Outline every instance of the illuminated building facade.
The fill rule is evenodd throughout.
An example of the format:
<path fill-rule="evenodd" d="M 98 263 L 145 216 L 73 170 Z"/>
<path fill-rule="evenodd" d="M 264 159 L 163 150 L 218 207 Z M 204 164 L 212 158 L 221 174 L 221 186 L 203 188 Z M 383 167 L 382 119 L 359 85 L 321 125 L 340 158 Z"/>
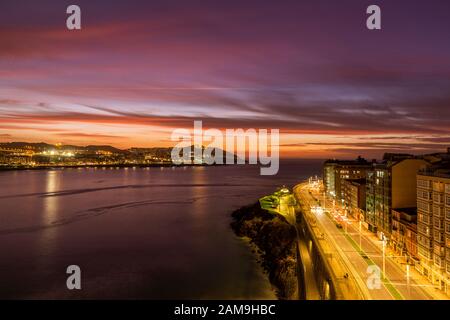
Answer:
<path fill-rule="evenodd" d="M 355 160 L 328 160 L 324 163 L 323 172 L 323 177 L 325 192 L 338 200 L 343 200 L 345 197 L 343 185 L 346 180 L 350 180 L 365 179 L 367 171 L 371 169 L 372 165 L 371 163 L 360 157 Z"/>
<path fill-rule="evenodd" d="M 360 179 L 348 180 L 343 181 L 344 204 L 350 216 L 357 219 L 363 219 L 366 206 L 366 195 L 365 197 L 366 189 L 366 180 L 363 178 Z"/>
<path fill-rule="evenodd" d="M 450 171 L 447 164 L 446 168 L 431 168 L 425 171 L 421 171 L 417 176 L 417 197 L 418 219 L 418 239 L 420 263 L 417 268 L 421 273 L 428 277 L 431 282 L 439 287 L 447 293 L 450 291 Z"/>
<path fill-rule="evenodd" d="M 417 210 L 416 206 L 411 208 L 401 208 L 392 210 L 392 237 L 391 235 L 392 246 L 397 253 L 398 254 L 407 257 L 409 262 L 411 263 L 418 260 L 417 226 Z"/>
<path fill-rule="evenodd" d="M 430 164 L 426 161 L 418 158 L 405 158 L 399 160 L 395 159 L 384 161 L 383 163 L 374 165 L 373 169 L 367 172 L 366 179 L 366 213 L 365 220 L 368 224 L 369 230 L 377 233 L 381 237 L 383 236 L 389 239 L 392 232 L 392 209 L 399 208 L 408 208 L 416 206 L 416 175 L 419 170 L 424 169 Z"/>

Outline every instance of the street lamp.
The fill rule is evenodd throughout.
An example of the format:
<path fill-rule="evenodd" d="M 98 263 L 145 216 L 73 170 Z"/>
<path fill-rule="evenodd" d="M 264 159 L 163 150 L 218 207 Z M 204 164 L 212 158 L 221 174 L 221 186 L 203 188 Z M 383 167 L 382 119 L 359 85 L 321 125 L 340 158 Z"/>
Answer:
<path fill-rule="evenodd" d="M 386 240 L 383 234 L 383 243 L 382 241 L 383 245 L 382 247 L 383 249 L 382 253 L 383 257 L 383 279 L 387 278 L 386 277 L 385 269 L 386 257 L 385 250 L 386 252 Z"/>
<path fill-rule="evenodd" d="M 359 245 L 361 252 L 362 250 L 362 221 L 360 217 L 359 224 Z"/>
<path fill-rule="evenodd" d="M 410 296 L 410 265 L 409 262 L 406 266 L 406 272 L 407 284 L 408 296 Z"/>

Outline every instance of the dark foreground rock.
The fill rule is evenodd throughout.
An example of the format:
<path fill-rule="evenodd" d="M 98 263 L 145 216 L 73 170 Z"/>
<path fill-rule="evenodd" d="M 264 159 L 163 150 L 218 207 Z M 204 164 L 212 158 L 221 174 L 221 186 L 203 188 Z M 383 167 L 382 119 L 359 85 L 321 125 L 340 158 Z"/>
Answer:
<path fill-rule="evenodd" d="M 272 214 L 260 208 L 259 202 L 255 204 L 241 208 L 232 213 L 233 220 L 231 226 L 237 236 L 249 238 L 252 244 L 256 246 L 261 257 L 264 270 L 268 273 L 270 282 L 276 289 L 278 299 L 298 299 L 297 263 L 296 260 L 296 233 L 294 227 L 289 224 L 281 217 Z"/>

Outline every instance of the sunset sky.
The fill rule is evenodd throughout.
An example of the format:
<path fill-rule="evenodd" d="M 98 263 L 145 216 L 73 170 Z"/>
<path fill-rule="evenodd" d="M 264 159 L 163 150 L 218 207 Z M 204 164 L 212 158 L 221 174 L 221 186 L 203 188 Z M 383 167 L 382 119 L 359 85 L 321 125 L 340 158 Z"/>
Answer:
<path fill-rule="evenodd" d="M 450 1 L 402 1 L 329 0 L 263 1 L 240 0 L 214 1 L 168 0 L 128 1 L 46 1 L 2 0 L 0 6 L 0 142 L 21 141 L 75 144 L 110 144 L 119 148 L 159 146 L 171 146 L 170 135 L 174 128 L 192 128 L 194 120 L 203 120 L 204 126 L 216 128 L 278 128 L 281 132 L 281 153 L 287 157 L 379 157 L 384 151 L 421 153 L 444 150 L 450 143 Z M 376 3 L 382 7 L 382 31 L 370 31 L 365 27 L 367 5 Z M 66 30 L 66 7 L 77 3 L 82 9 L 82 31 Z"/>

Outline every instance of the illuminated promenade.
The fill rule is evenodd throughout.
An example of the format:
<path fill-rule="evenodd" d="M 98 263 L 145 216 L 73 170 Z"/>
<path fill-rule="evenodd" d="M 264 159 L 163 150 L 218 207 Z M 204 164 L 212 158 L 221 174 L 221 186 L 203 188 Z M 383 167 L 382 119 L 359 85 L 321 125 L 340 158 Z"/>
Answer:
<path fill-rule="evenodd" d="M 296 231 L 297 265 L 297 273 L 299 292 L 299 298 L 309 300 L 319 300 L 321 299 L 315 276 L 314 268 L 312 260 L 306 244 L 299 232 L 296 219 L 296 201 L 294 197 L 286 188 L 282 188 L 281 190 L 270 196 L 260 199 L 260 203 L 261 207 L 270 212 L 283 216 L 290 225 L 294 226 Z"/>
<path fill-rule="evenodd" d="M 361 229 L 359 223 L 345 218 L 336 219 L 334 215 L 338 216 L 339 210 L 333 206 L 333 201 L 326 199 L 325 209 L 315 210 L 319 203 L 323 206 L 323 197 L 317 188 L 311 188 L 309 183 L 301 183 L 294 188 L 294 194 L 300 204 L 305 219 L 324 250 L 328 260 L 338 281 L 337 285 L 343 299 L 371 299 L 380 300 L 395 299 L 399 300 L 408 299 L 446 299 L 446 296 L 415 275 L 412 267 L 402 266 L 395 262 L 386 250 L 383 258 L 383 241 L 377 241 L 372 234 Z M 367 268 L 374 265 L 379 267 L 381 279 L 379 287 L 373 282 L 374 274 Z M 353 292 L 358 292 L 357 296 Z"/>

